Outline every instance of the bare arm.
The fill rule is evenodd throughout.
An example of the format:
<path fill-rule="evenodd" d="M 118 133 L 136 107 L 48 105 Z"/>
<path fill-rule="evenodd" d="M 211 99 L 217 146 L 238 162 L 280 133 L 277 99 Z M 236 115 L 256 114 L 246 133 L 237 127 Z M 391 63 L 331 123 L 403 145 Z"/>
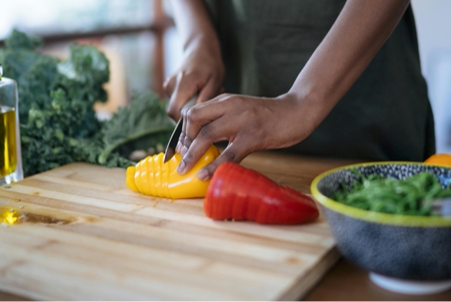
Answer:
<path fill-rule="evenodd" d="M 218 158 L 198 174 L 199 179 L 208 179 L 220 163 L 227 161 L 238 162 L 253 151 L 286 147 L 296 144 L 306 138 L 323 120 L 342 97 L 355 82 L 365 69 L 396 26 L 409 4 L 409 0 L 348 0 L 332 28 L 318 47 L 287 93 L 276 98 L 260 98 L 236 95 L 221 95 L 211 101 L 197 106 L 185 112 L 184 117 L 186 126 L 181 137 L 183 161 L 179 167 L 179 173 L 186 173 L 207 149 L 211 143 L 226 139 L 231 143 Z"/>
<path fill-rule="evenodd" d="M 207 43 L 209 47 L 219 52 L 219 43 L 214 29 L 208 16 L 204 2 L 201 0 L 170 0 L 171 6 L 178 32 L 182 40 L 183 50 L 189 52 L 195 43 Z"/>
<path fill-rule="evenodd" d="M 410 1 L 406 0 L 373 0 L 369 1 L 353 0 L 348 0 L 339 16 L 331 29 L 310 59 L 295 81 L 288 94 L 292 94 L 295 98 L 303 100 L 307 99 L 314 103 L 318 115 L 313 123 L 315 129 L 356 81 L 388 38 L 398 23 L 405 11 Z"/>
<path fill-rule="evenodd" d="M 220 46 L 216 33 L 209 18 L 205 5 L 202 0 L 172 0 L 171 5 L 177 29 L 182 41 L 184 56 L 184 62 L 178 71 L 166 80 L 164 86 L 165 90 L 171 97 L 168 108 L 168 113 L 173 119 L 178 120 L 180 116 L 180 109 L 193 95 L 198 94 L 197 104 L 203 102 L 217 95 L 221 89 L 224 76 L 224 68 L 221 57 Z"/>

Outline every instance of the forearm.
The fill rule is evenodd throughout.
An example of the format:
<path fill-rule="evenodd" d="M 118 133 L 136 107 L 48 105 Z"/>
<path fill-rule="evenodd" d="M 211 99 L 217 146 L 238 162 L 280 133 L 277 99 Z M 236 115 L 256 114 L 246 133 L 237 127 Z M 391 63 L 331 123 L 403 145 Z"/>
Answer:
<path fill-rule="evenodd" d="M 171 5 L 176 25 L 182 42 L 183 48 L 186 53 L 197 50 L 196 49 L 199 45 L 203 45 L 218 53 L 220 55 L 220 45 L 215 31 L 213 27 L 203 0 L 170 0 Z"/>
<path fill-rule="evenodd" d="M 288 94 L 299 100 L 306 100 L 300 107 L 300 111 L 304 111 L 306 107 L 310 109 L 311 122 L 314 129 L 323 120 L 336 104 L 351 87 L 360 76 L 395 28 L 409 4 L 409 0 L 373 0 L 369 1 L 357 0 L 348 0 L 339 16 L 329 32 L 313 54 L 304 68 L 300 73 Z"/>
<path fill-rule="evenodd" d="M 167 95 L 170 96 L 167 112 L 170 117 L 177 121 L 180 117 L 180 113 L 183 106 L 193 96 L 197 95 L 197 104 L 204 102 L 216 96 L 221 91 L 222 83 L 224 78 L 225 70 L 222 60 L 219 40 L 211 21 L 205 3 L 201 0 L 172 0 L 171 3 L 175 22 L 183 45 L 184 55 L 181 66 L 171 76 L 167 78 L 164 84 L 164 89 Z"/>

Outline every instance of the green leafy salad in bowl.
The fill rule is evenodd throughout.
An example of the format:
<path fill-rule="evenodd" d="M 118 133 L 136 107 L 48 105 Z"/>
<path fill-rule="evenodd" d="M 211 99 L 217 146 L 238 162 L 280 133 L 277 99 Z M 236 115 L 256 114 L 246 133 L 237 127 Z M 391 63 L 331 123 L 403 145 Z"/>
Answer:
<path fill-rule="evenodd" d="M 347 260 L 368 271 L 371 279 L 375 284 L 392 291 L 411 294 L 429 294 L 451 289 L 451 217 L 449 209 L 451 194 L 451 167 L 432 165 L 416 162 L 379 162 L 360 164 L 342 167 L 325 172 L 315 178 L 311 185 L 311 193 L 320 205 L 339 250 Z"/>
<path fill-rule="evenodd" d="M 361 179 L 353 182 L 352 186 L 348 186 L 344 181 L 342 184 L 342 191 L 336 191 L 331 198 L 343 204 L 366 210 L 394 214 L 420 216 L 442 215 L 437 207 L 441 206 L 436 201 L 442 198 L 451 197 L 451 182 L 443 186 L 437 176 L 429 172 L 422 172 L 403 179 L 397 179 L 393 177 L 387 177 L 377 174 L 373 174 L 366 176 L 354 168 L 349 170 Z"/>

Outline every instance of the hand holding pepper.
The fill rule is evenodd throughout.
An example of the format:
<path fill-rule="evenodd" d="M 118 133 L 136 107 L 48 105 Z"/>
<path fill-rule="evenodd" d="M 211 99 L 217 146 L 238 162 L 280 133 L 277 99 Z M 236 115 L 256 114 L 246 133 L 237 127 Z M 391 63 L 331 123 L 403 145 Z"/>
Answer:
<path fill-rule="evenodd" d="M 183 156 L 183 160 L 178 169 L 179 174 L 183 174 L 190 170 L 210 145 L 216 142 L 227 140 L 229 143 L 227 147 L 217 159 L 199 171 L 198 176 L 201 180 L 209 179 L 215 170 L 221 163 L 228 162 L 238 163 L 246 156 L 254 151 L 287 147 L 301 141 L 310 134 L 316 126 L 319 114 L 319 119 L 325 116 L 324 107 L 318 107 L 313 100 L 306 99 L 301 102 L 292 95 L 288 94 L 275 98 L 264 98 L 227 94 L 223 94 L 208 102 L 200 104 L 187 110 L 183 114 L 184 123 L 178 146 L 175 150 Z"/>
<path fill-rule="evenodd" d="M 198 13 L 205 9 L 203 3 L 196 1 L 190 1 L 187 3 L 183 1 L 177 1 L 173 7 L 173 11 L 179 32 L 184 39 L 184 58 L 182 64 L 178 70 L 165 81 L 164 88 L 166 94 L 170 96 L 167 112 L 170 117 L 176 121 L 180 119 L 180 112 L 184 104 L 194 95 L 198 94 L 197 103 L 202 103 L 218 95 L 223 90 L 222 85 L 225 72 L 225 68 L 221 58 L 220 45 L 214 30 L 209 24 L 210 22 L 208 17 L 205 13 Z M 203 28 L 202 34 L 199 34 L 199 28 Z"/>

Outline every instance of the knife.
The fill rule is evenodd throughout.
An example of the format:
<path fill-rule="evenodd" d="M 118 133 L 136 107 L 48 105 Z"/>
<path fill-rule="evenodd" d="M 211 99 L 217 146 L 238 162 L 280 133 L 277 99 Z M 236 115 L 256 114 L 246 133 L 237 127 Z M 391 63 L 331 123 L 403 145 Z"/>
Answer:
<path fill-rule="evenodd" d="M 177 123 L 175 128 L 170 138 L 166 148 L 165 151 L 163 159 L 163 163 L 165 163 L 173 157 L 175 153 L 175 149 L 177 145 L 182 129 L 183 125 L 183 118 L 181 117 Z M 197 95 L 195 95 L 182 107 L 181 111 L 188 109 L 195 105 L 197 99 Z"/>

